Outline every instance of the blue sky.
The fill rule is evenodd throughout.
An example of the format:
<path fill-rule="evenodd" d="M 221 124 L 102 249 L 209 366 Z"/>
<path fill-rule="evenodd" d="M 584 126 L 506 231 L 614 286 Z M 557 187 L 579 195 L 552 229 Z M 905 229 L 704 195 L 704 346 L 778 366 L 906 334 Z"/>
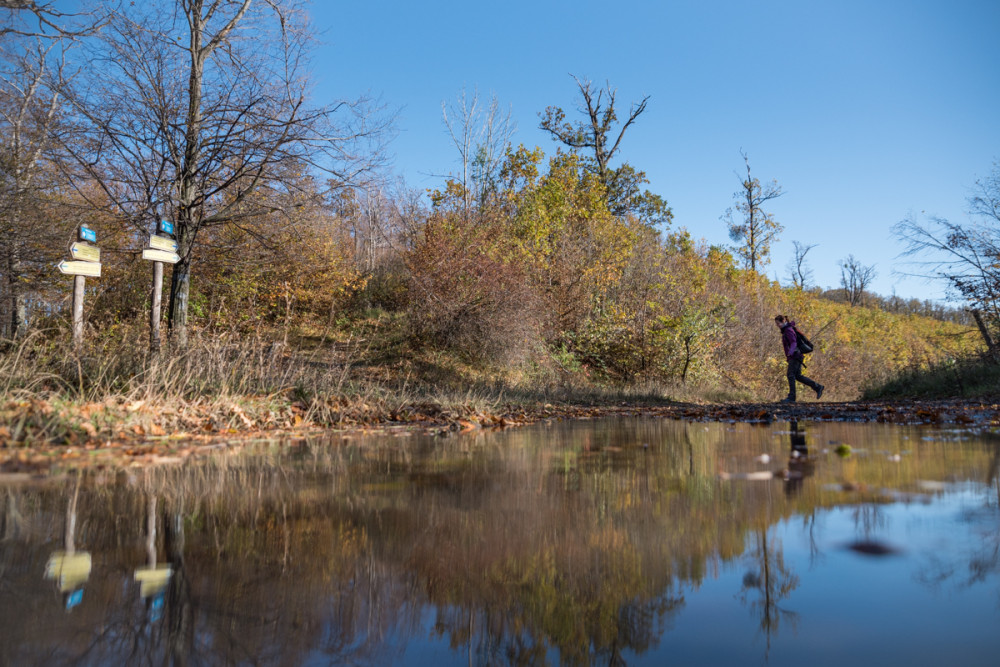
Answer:
<path fill-rule="evenodd" d="M 316 102 L 371 93 L 400 110 L 393 148 L 396 170 L 414 188 L 436 187 L 442 174 L 458 169 L 458 156 L 442 123 L 441 104 L 455 99 L 464 87 L 509 106 L 518 128 L 514 141 L 555 153 L 556 144 L 538 128 L 538 113 L 551 104 L 575 110 L 578 92 L 571 74 L 616 88 L 621 109 L 649 94 L 648 109 L 626 135 L 620 157 L 648 174 L 651 189 L 669 200 L 677 225 L 712 243 L 730 244 L 722 215 L 730 204 L 744 166 L 739 151 L 747 152 L 754 175 L 764 181 L 776 179 L 786 193 L 769 208 L 785 228 L 766 273 L 785 282 L 793 241 L 818 245 L 807 256 L 817 284 L 831 288 L 839 283 L 838 261 L 850 254 L 879 271 L 873 288 L 881 294 L 938 299 L 943 295 L 938 284 L 896 275 L 906 269 L 890 227 L 909 214 L 932 214 L 963 221 L 968 189 L 1000 159 L 1000 0 L 794 0 L 597 2 L 552 0 L 485 2 L 372 0 L 350 3 L 316 0 L 310 10 L 322 42 L 315 55 Z"/>

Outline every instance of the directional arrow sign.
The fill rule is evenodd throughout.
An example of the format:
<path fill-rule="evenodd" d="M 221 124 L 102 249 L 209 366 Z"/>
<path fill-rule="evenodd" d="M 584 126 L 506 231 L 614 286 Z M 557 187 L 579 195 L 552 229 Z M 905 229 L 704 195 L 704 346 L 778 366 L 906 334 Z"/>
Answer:
<path fill-rule="evenodd" d="M 87 241 L 92 243 L 96 243 L 96 232 L 92 229 L 85 226 L 81 226 L 79 230 L 79 238 L 83 241 Z"/>
<path fill-rule="evenodd" d="M 101 263 L 97 262 L 83 261 L 69 261 L 63 260 L 57 266 L 60 272 L 64 274 L 96 277 L 100 277 L 101 273 Z"/>
<path fill-rule="evenodd" d="M 149 241 L 149 245 L 152 249 L 156 249 L 174 253 L 177 251 L 178 245 L 177 241 L 166 237 L 155 235 L 150 235 Z"/>
<path fill-rule="evenodd" d="M 173 235 L 174 233 L 174 224 L 168 221 L 159 221 L 159 230 L 164 233 L 167 233 Z"/>
<path fill-rule="evenodd" d="M 100 249 L 96 246 L 78 242 L 71 245 L 70 250 L 72 255 L 75 260 L 81 260 L 91 262 L 100 262 Z"/>
<path fill-rule="evenodd" d="M 177 263 L 180 259 L 179 255 L 173 252 L 150 248 L 145 248 L 142 252 L 142 259 L 172 264 Z"/>

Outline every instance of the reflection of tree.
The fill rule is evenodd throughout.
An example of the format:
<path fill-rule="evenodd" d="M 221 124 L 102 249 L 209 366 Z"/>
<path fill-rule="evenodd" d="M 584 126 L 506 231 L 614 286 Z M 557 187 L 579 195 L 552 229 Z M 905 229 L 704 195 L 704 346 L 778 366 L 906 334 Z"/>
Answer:
<path fill-rule="evenodd" d="M 973 555 L 969 565 L 970 573 L 970 584 L 985 581 L 989 575 L 1000 571 L 1000 525 L 997 529 L 984 531 L 984 546 L 981 551 Z M 994 443 L 992 456 L 986 477 L 986 485 L 995 491 L 995 503 L 992 508 L 994 517 L 1000 515 L 1000 444 Z M 987 501 L 988 508 L 991 501 Z"/>
<path fill-rule="evenodd" d="M 875 533 L 886 528 L 887 522 L 885 515 L 880 504 L 873 502 L 867 502 L 861 504 L 854 508 L 853 513 L 855 525 L 864 541 L 869 542 Z"/>
<path fill-rule="evenodd" d="M 721 484 L 716 478 L 719 439 L 703 426 L 639 423 L 591 429 L 588 449 L 553 427 L 534 437 L 529 429 L 505 435 L 500 447 L 490 434 L 462 440 L 414 438 L 298 446 L 288 458 L 280 448 L 251 449 L 238 456 L 149 471 L 149 483 L 138 485 L 130 475 L 93 475 L 79 490 L 80 531 L 101 569 L 87 584 L 87 599 L 69 615 L 57 605 L 46 608 L 35 563 L 49 554 L 42 548 L 63 539 L 63 517 L 73 486 L 0 492 L 0 536 L 0 587 L 13 606 L 0 605 L 0 628 L 27 639 L 18 647 L 0 646 L 0 664 L 152 664 L 194 662 L 212 664 L 389 663 L 406 644 L 439 640 L 454 647 L 454 659 L 483 664 L 539 664 L 557 654 L 564 663 L 617 664 L 655 649 L 685 603 L 683 589 L 696 587 L 721 562 L 745 555 L 753 560 L 739 595 L 768 639 L 796 616 L 782 606 L 799 583 L 768 530 L 774 518 L 823 508 L 822 483 L 807 482 L 796 495 L 781 493 L 778 479 L 761 484 Z M 135 591 L 134 568 L 157 557 L 176 568 L 160 618 L 150 614 Z M 982 451 L 970 451 L 960 460 L 981 478 L 988 460 Z M 857 462 L 859 479 L 871 482 L 871 469 L 866 458 Z M 39 610 L 39 621 L 26 619 L 24 599 Z M 959 456 L 951 442 L 941 456 Z M 858 515 L 860 525 L 875 521 Z"/>
<path fill-rule="evenodd" d="M 982 540 L 979 547 L 970 554 L 950 559 L 937 553 L 930 555 L 925 566 L 917 573 L 916 579 L 925 585 L 937 587 L 951 580 L 960 588 L 987 583 L 992 576 L 1000 572 L 1000 525 L 995 524 L 1000 518 L 1000 444 L 994 442 L 990 461 L 985 474 L 985 488 L 989 489 L 989 495 L 984 496 L 984 506 L 977 512 L 972 512 L 965 518 L 970 524 L 981 521 L 984 525 L 978 529 Z M 968 572 L 967 576 L 959 576 L 958 572 Z M 1000 597 L 1000 588 L 997 593 Z"/>
<path fill-rule="evenodd" d="M 799 613 L 782 608 L 779 604 L 799 585 L 799 578 L 785 565 L 781 545 L 768 537 L 766 528 L 762 528 L 753 534 L 753 545 L 748 557 L 752 564 L 750 570 L 744 575 L 742 588 L 739 597 L 742 603 L 749 606 L 751 613 L 759 617 L 760 630 L 765 634 L 769 651 L 772 636 L 777 634 L 781 619 L 788 620 L 794 631 Z"/>
<path fill-rule="evenodd" d="M 992 448 L 993 452 L 987 472 L 986 477 L 986 485 L 995 487 L 998 506 L 1000 506 L 1000 443 L 994 443 Z"/>
<path fill-rule="evenodd" d="M 166 607 L 168 652 L 171 664 L 186 665 L 194 644 L 194 607 L 185 559 L 185 547 L 184 516 L 179 509 L 164 512 L 164 535 L 167 558 L 173 569 L 173 573 L 168 583 L 166 595 Z"/>

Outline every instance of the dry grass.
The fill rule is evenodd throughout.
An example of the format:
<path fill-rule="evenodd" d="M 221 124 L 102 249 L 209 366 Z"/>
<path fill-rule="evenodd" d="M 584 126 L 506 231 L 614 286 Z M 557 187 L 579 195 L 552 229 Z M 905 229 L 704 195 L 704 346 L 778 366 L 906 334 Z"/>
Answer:
<path fill-rule="evenodd" d="M 451 421 L 468 415 L 489 413 L 508 397 L 502 386 L 470 386 L 456 390 L 454 382 L 440 385 L 413 379 L 412 369 L 398 372 L 368 365 L 374 355 L 368 344 L 351 340 L 300 347 L 274 343 L 266 336 L 195 334 L 186 350 L 165 349 L 158 354 L 150 353 L 142 327 L 118 330 L 90 340 L 76 351 L 63 331 L 37 331 L 0 353 L 0 419 L 0 442 L 72 442 L 97 437 L 174 432 L 218 432 L 314 426 L 362 425 L 401 420 L 419 414 Z"/>

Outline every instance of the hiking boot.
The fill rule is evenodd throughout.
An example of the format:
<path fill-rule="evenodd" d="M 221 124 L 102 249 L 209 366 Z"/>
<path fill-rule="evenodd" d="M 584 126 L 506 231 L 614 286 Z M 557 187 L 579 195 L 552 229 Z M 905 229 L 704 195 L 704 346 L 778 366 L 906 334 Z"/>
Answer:
<path fill-rule="evenodd" d="M 816 396 L 817 400 L 821 399 L 825 389 L 825 385 L 819 385 L 817 389 L 815 390 L 816 392 Z"/>
<path fill-rule="evenodd" d="M 786 397 L 779 402 L 782 403 L 795 403 L 795 399 L 791 397 Z"/>

